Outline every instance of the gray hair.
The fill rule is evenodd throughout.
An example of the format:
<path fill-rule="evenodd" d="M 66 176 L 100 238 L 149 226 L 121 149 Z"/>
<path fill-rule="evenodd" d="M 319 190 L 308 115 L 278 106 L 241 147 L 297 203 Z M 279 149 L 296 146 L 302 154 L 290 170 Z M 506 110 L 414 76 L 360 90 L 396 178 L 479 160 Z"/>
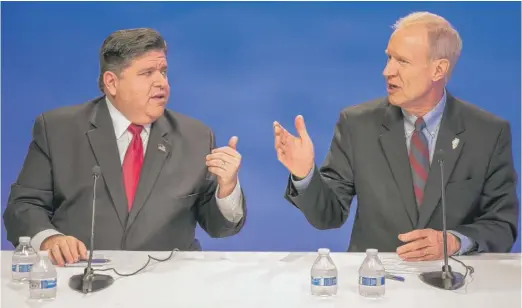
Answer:
<path fill-rule="evenodd" d="M 395 30 L 413 26 L 420 26 L 425 27 L 428 33 L 428 39 L 430 51 L 430 60 L 445 59 L 449 60 L 450 66 L 448 74 L 448 79 L 460 56 L 462 48 L 462 41 L 459 34 L 447 20 L 440 16 L 429 12 L 414 12 L 398 20 L 393 26 Z"/>
<path fill-rule="evenodd" d="M 104 40 L 101 48 L 99 57 L 100 65 L 100 73 L 98 81 L 99 89 L 104 93 L 104 87 L 103 74 L 108 71 L 114 72 L 117 75 L 129 65 L 133 59 L 153 50 L 159 50 L 167 53 L 167 47 L 166 42 L 158 32 L 149 28 L 139 28 L 135 29 L 131 29 L 119 30 L 112 33 Z"/>

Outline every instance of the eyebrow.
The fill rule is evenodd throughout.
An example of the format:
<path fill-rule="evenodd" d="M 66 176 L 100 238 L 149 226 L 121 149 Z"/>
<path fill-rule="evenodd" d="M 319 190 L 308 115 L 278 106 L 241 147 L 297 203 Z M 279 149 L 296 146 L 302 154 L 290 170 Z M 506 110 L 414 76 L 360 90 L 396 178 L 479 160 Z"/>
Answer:
<path fill-rule="evenodd" d="M 411 62 L 411 60 L 406 57 L 397 55 L 392 55 L 386 48 L 385 53 L 386 55 L 391 56 L 397 59 L 402 60 L 409 62 Z"/>
<path fill-rule="evenodd" d="M 151 70 L 155 70 L 159 67 L 152 65 L 151 66 L 145 67 L 139 70 L 140 73 L 143 72 Z M 163 70 L 168 69 L 168 65 L 161 65 L 159 68 L 161 70 Z"/>

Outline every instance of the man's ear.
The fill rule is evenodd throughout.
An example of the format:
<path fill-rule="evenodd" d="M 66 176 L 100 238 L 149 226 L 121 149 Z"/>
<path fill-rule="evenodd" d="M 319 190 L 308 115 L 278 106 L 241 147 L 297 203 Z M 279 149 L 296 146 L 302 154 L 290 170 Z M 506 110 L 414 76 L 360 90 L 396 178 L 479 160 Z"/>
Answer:
<path fill-rule="evenodd" d="M 433 62 L 433 69 L 432 80 L 434 81 L 438 81 L 447 77 L 450 69 L 450 64 L 449 60 L 445 59 L 439 59 Z"/>
<path fill-rule="evenodd" d="M 118 77 L 115 73 L 110 71 L 107 71 L 103 73 L 103 80 L 105 87 L 111 96 L 115 96 L 116 95 L 119 82 L 119 78 Z"/>

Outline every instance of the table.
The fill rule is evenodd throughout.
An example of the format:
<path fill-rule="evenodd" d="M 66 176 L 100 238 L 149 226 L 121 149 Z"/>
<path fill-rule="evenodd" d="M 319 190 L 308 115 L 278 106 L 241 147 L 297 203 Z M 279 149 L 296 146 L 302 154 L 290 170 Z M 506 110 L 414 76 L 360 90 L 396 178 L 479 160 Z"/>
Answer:
<path fill-rule="evenodd" d="M 1 301 L 2 307 L 16 308 L 21 307 L 65 307 L 69 308 L 118 307 L 154 307 L 213 308 L 296 307 L 300 308 L 313 307 L 414 307 L 418 308 L 481 307 L 521 308 L 521 254 L 486 254 L 458 258 L 476 269 L 473 277 L 461 290 L 449 291 L 432 288 L 419 280 L 418 275 L 419 270 L 440 270 L 441 262 L 406 263 L 399 260 L 396 254 L 379 254 L 388 268 L 405 277 L 405 282 L 386 280 L 386 296 L 377 300 L 366 299 L 358 295 L 358 269 L 365 255 L 357 253 L 331 253 L 339 272 L 339 289 L 337 295 L 328 299 L 316 298 L 310 294 L 310 269 L 318 253 L 282 252 L 176 252 L 170 260 L 160 263 L 152 261 L 148 268 L 135 276 L 119 277 L 114 274 L 115 283 L 107 289 L 86 295 L 72 290 L 67 286 L 69 277 L 83 272 L 83 268 L 58 268 L 58 293 L 56 299 L 50 302 L 34 303 L 27 300 L 28 286 L 14 286 L 10 281 L 11 251 L 1 251 L 2 260 Z M 170 252 L 96 251 L 95 255 L 102 255 L 113 260 L 113 265 L 120 272 L 127 273 L 135 271 L 147 261 L 149 254 L 160 259 L 168 256 Z M 464 273 L 465 269 L 455 261 L 450 261 L 454 271 Z"/>

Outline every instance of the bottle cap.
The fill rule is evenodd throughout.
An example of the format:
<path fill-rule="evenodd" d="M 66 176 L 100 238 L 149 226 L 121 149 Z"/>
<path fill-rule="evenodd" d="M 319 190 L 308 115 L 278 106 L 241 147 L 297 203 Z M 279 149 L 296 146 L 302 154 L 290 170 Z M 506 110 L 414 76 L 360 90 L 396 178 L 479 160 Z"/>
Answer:
<path fill-rule="evenodd" d="M 318 251 L 318 253 L 322 255 L 326 255 L 330 253 L 330 250 L 327 248 L 320 248 Z"/>
<path fill-rule="evenodd" d="M 370 248 L 366 250 L 366 253 L 370 255 L 374 255 L 378 254 L 378 250 L 376 249 Z"/>
<path fill-rule="evenodd" d="M 48 257 L 48 251 L 46 250 L 41 250 L 43 251 L 39 251 L 38 254 L 40 257 Z"/>
<path fill-rule="evenodd" d="M 30 237 L 26 236 L 23 236 L 19 237 L 19 242 L 22 243 L 29 243 L 31 239 Z"/>

